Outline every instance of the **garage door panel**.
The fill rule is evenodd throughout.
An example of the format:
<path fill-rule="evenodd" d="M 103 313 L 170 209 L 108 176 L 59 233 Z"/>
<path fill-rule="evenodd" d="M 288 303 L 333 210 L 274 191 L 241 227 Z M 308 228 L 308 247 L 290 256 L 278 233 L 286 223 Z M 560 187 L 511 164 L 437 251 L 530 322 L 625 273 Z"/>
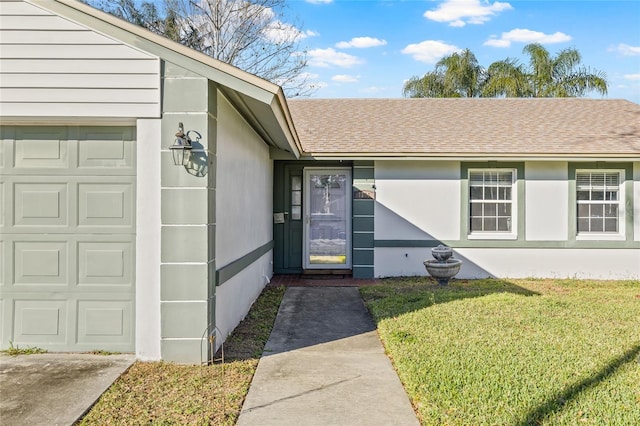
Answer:
<path fill-rule="evenodd" d="M 83 241 L 78 243 L 78 287 L 89 286 L 95 288 L 99 286 L 110 287 L 133 287 L 133 242 L 93 242 Z"/>
<path fill-rule="evenodd" d="M 4 240 L 0 240 L 0 289 L 3 289 L 5 285 L 8 281 L 7 276 L 9 271 L 8 270 L 5 255 L 6 252 L 5 245 L 6 244 Z"/>
<path fill-rule="evenodd" d="M 78 204 L 79 208 L 78 215 L 78 226 L 82 228 L 92 227 L 99 228 L 110 227 L 110 232 L 114 232 L 114 227 L 119 227 L 121 232 L 133 232 L 135 201 L 134 195 L 135 191 L 132 183 L 123 183 L 111 182 L 109 183 L 82 183 L 78 185 Z"/>
<path fill-rule="evenodd" d="M 70 280 L 68 264 L 69 254 L 69 243 L 65 241 L 54 241 L 50 242 L 40 241 L 16 241 L 13 246 L 14 257 L 13 264 L 14 286 L 25 285 L 37 285 L 41 287 L 67 287 Z"/>
<path fill-rule="evenodd" d="M 123 127 L 116 127 L 114 128 L 82 128 L 79 135 L 78 154 L 78 167 L 86 169 L 97 169 L 104 170 L 105 168 L 116 169 L 121 173 L 126 172 L 132 173 L 135 166 L 135 151 L 132 142 L 134 136 L 131 128 Z"/>
<path fill-rule="evenodd" d="M 68 204 L 69 204 L 68 196 L 69 192 L 67 183 L 24 183 L 15 183 L 13 186 L 14 222 L 15 226 L 24 227 L 31 226 L 44 227 L 61 227 L 66 228 L 70 225 Z"/>
<path fill-rule="evenodd" d="M 2 232 L 7 233 L 31 234 L 56 233 L 82 233 L 135 234 L 135 184 L 130 176 L 19 176 L 6 176 L 2 191 L 7 193 L 3 198 L 10 201 L 4 210 Z"/>
<path fill-rule="evenodd" d="M 131 327 L 133 311 L 133 307 L 131 301 L 122 301 L 114 300 L 110 301 L 102 300 L 78 300 L 78 339 L 77 343 L 84 344 L 125 343 L 129 343 L 133 340 L 133 335 Z"/>
<path fill-rule="evenodd" d="M 70 165 L 69 151 L 69 138 L 68 129 L 64 127 L 18 127 L 15 134 L 14 150 L 14 167 L 18 169 L 50 168 L 57 169 L 68 169 Z"/>
<path fill-rule="evenodd" d="M 101 292 L 111 293 L 124 292 L 133 294 L 135 290 L 135 234 L 108 234 L 100 235 L 52 234 L 47 235 L 37 234 L 11 234 L 3 235 L 0 245 L 2 272 L 0 282 L 4 282 L 3 297 L 5 292 L 26 292 L 33 293 L 50 291 Z"/>
<path fill-rule="evenodd" d="M 14 344 L 25 343 L 32 344 L 32 343 L 58 345 L 67 343 L 68 300 L 28 300 L 14 299 L 13 305 L 14 313 L 14 324 L 12 340 Z"/>
<path fill-rule="evenodd" d="M 6 206 L 11 205 L 5 201 L 5 186 L 4 182 L 0 182 L 0 231 L 1 233 L 4 229 L 5 223 L 5 218 L 6 214 L 5 209 Z"/>
<path fill-rule="evenodd" d="M 12 344 L 36 346 L 56 351 L 85 351 L 99 349 L 125 352 L 134 350 L 135 264 L 135 210 L 136 206 L 135 175 L 135 127 L 1 126 L 2 147 L 0 153 L 0 242 L 0 335 L 3 349 Z"/>
<path fill-rule="evenodd" d="M 93 175 L 99 176 L 108 175 L 135 175 L 136 152 L 135 147 L 135 129 L 128 127 L 90 127 L 72 128 L 51 126 L 45 127 L 28 127 L 18 126 L 2 130 L 3 143 L 0 152 L 0 162 L 9 173 L 15 175 L 78 175 L 82 176 Z"/>

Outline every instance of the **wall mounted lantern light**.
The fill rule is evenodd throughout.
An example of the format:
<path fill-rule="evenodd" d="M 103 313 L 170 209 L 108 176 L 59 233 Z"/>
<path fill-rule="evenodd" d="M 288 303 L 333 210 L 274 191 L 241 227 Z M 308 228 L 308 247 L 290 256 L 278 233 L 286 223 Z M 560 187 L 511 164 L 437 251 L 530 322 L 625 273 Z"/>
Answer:
<path fill-rule="evenodd" d="M 185 135 L 184 130 L 183 124 L 184 123 L 180 122 L 178 131 L 175 135 L 175 140 L 173 144 L 168 148 L 172 151 L 173 160 L 175 165 L 181 165 L 185 166 L 188 165 L 191 155 L 192 146 L 192 142 L 189 134 L 192 131 L 188 131 Z M 200 136 L 196 131 L 197 136 L 197 140 L 199 140 Z"/>

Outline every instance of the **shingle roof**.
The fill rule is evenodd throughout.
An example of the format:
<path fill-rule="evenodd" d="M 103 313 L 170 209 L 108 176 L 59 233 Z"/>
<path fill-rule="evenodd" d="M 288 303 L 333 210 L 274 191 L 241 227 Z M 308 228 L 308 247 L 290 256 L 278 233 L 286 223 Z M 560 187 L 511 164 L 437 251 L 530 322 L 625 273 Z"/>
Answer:
<path fill-rule="evenodd" d="M 521 155 L 526 156 L 545 155 L 633 156 L 640 156 L 640 105 L 624 100 L 582 99 L 571 98 L 555 99 L 401 99 L 294 99 L 288 101 L 294 124 L 305 153 L 316 156 L 329 155 L 372 155 L 376 156 L 425 155 L 441 156 L 456 155 Z"/>

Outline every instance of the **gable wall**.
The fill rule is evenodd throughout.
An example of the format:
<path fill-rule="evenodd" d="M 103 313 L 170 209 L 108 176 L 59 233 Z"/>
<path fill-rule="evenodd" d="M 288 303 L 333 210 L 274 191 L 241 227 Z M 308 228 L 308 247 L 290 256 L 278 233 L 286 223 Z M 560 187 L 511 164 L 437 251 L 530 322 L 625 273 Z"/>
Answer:
<path fill-rule="evenodd" d="M 158 58 L 147 54 L 31 4 L 20 1 L 1 1 L 0 9 L 0 117 L 62 117 L 66 116 L 87 117 L 160 117 L 160 62 Z"/>

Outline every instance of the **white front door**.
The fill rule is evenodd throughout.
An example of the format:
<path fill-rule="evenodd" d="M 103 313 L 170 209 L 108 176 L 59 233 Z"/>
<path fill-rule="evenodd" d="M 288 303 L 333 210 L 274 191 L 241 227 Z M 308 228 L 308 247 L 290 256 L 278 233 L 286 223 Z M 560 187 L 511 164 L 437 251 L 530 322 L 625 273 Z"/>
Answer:
<path fill-rule="evenodd" d="M 305 168 L 304 173 L 305 186 L 304 219 L 304 269 L 351 269 L 351 205 L 352 191 L 351 170 L 338 168 L 327 169 L 315 168 Z"/>

